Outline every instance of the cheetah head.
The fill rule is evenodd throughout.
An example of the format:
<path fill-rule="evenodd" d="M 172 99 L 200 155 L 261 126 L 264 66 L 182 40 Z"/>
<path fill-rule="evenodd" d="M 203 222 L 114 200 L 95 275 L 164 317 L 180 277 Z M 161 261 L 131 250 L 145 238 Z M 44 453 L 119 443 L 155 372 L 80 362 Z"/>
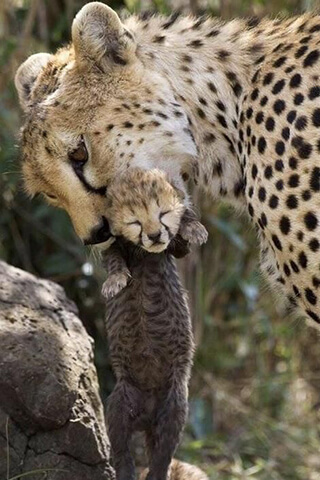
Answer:
<path fill-rule="evenodd" d="M 196 154 L 196 148 L 190 133 L 187 117 L 175 98 L 168 82 L 156 72 L 145 66 L 141 52 L 145 46 L 139 44 L 130 30 L 126 28 L 114 11 L 102 3 L 92 2 L 83 7 L 75 18 L 72 27 L 72 42 L 70 46 L 60 50 L 54 55 L 42 53 L 30 56 L 18 69 L 15 80 L 21 105 L 26 115 L 21 137 L 22 151 L 22 170 L 27 192 L 33 195 L 40 193 L 53 205 L 64 209 L 68 212 L 78 236 L 87 244 L 104 242 L 110 235 L 106 211 L 108 188 L 112 181 L 130 167 L 159 168 L 165 171 L 172 177 L 179 175 Z"/>

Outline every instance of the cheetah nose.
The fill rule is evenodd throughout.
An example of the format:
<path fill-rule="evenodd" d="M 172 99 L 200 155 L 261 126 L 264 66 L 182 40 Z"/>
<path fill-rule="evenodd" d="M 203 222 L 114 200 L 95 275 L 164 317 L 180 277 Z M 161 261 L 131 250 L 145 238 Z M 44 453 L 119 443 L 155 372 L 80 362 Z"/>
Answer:
<path fill-rule="evenodd" d="M 85 239 L 84 242 L 85 245 L 98 244 L 106 241 L 112 236 L 110 231 L 109 224 L 106 218 L 103 215 L 101 222 L 101 224 L 94 228 L 92 230 L 89 238 Z"/>
<path fill-rule="evenodd" d="M 148 234 L 149 241 L 150 240 L 154 242 L 152 243 L 159 243 L 161 237 L 161 233 L 160 231 L 152 234 Z"/>

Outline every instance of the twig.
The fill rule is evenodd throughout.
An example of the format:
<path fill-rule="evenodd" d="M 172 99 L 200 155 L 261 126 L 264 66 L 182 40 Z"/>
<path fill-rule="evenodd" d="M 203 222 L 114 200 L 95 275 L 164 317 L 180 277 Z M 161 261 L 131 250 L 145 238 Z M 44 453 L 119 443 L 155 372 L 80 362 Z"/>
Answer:
<path fill-rule="evenodd" d="M 24 269 L 34 273 L 34 269 L 32 263 L 26 250 L 24 242 L 18 227 L 18 225 L 14 216 L 13 215 L 11 222 L 9 223 L 9 227 L 11 231 L 13 240 L 17 250 L 21 258 Z"/>
<path fill-rule="evenodd" d="M 32 0 L 25 22 L 19 41 L 19 48 L 24 48 L 25 43 L 30 37 L 36 18 L 38 8 L 40 1 L 41 0 Z"/>
<path fill-rule="evenodd" d="M 13 74 L 17 67 L 21 62 L 29 45 L 32 31 L 36 18 L 38 8 L 40 0 L 32 0 L 18 43 L 17 48 L 14 55 L 12 55 L 11 59 L 7 66 L 3 69 L 1 77 L 0 86 L 0 90 L 1 90 L 7 87 L 8 77 L 11 79 L 13 76 Z"/>
<path fill-rule="evenodd" d="M 10 457 L 9 440 L 9 415 L 6 420 L 6 444 L 7 452 L 6 450 L 7 460 L 7 480 L 9 480 L 10 472 Z"/>
<path fill-rule="evenodd" d="M 30 471 L 25 473 L 19 474 L 16 476 L 12 477 L 9 479 L 7 480 L 19 480 L 19 479 L 30 475 L 37 474 L 45 473 L 50 472 L 69 472 L 66 470 L 62 469 L 58 469 L 46 468 L 48 469 L 43 468 L 45 469 L 41 469 Z"/>
<path fill-rule="evenodd" d="M 65 0 L 65 6 L 67 14 L 67 18 L 68 24 L 71 24 L 75 13 L 76 8 L 75 5 L 74 0 Z"/>
<path fill-rule="evenodd" d="M 82 270 L 80 269 L 75 269 L 77 270 L 68 273 L 62 274 L 58 274 L 47 277 L 47 279 L 48 279 L 57 283 L 61 283 L 60 282 L 69 280 L 72 278 L 77 278 L 82 274 Z"/>
<path fill-rule="evenodd" d="M 77 251 L 77 249 L 69 245 L 64 241 L 50 229 L 42 224 L 38 222 L 25 210 L 22 208 L 14 205 L 11 207 L 15 213 L 21 217 L 21 219 L 29 223 L 34 226 L 36 226 L 38 231 L 39 231 L 43 234 L 48 237 L 64 250 L 71 254 L 77 261 L 83 263 L 83 255 Z"/>

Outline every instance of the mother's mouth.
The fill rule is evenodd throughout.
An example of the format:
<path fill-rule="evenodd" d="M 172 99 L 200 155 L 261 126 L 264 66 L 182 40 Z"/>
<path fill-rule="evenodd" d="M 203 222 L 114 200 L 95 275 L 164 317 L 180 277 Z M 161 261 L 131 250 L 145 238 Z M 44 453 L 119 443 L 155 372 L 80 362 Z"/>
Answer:
<path fill-rule="evenodd" d="M 100 224 L 92 229 L 89 237 L 83 240 L 83 243 L 86 245 L 100 244 L 105 242 L 109 240 L 112 236 L 109 225 L 108 221 L 106 217 L 102 216 Z"/>

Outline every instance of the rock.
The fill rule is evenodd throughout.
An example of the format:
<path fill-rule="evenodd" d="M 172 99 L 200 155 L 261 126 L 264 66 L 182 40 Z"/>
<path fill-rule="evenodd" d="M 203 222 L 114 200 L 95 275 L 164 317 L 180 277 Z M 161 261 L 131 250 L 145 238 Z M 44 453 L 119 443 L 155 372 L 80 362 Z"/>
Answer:
<path fill-rule="evenodd" d="M 109 445 L 105 428 L 103 410 L 100 398 L 96 372 L 93 361 L 93 344 L 77 315 L 77 308 L 66 296 L 62 288 L 53 282 L 39 279 L 30 274 L 0 262 L 0 478 L 7 478 L 7 441 L 10 447 L 9 477 L 39 469 L 49 469 L 45 478 L 49 480 L 111 480 L 115 477 L 109 462 Z M 42 478 L 38 473 L 27 477 L 31 480 Z"/>

